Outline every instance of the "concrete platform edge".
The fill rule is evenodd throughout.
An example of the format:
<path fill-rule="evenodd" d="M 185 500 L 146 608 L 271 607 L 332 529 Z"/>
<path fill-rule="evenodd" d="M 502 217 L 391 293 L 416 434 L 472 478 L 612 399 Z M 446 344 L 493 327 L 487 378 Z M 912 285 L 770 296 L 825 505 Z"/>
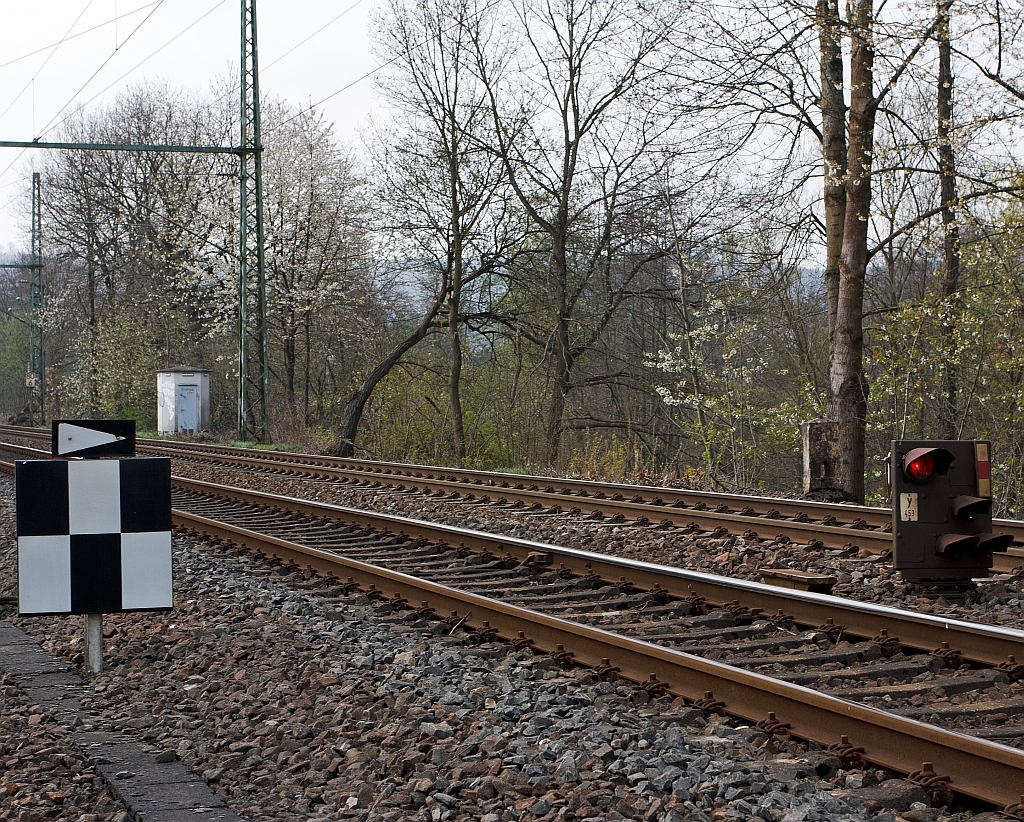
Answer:
<path fill-rule="evenodd" d="M 156 763 L 156 756 L 124 734 L 75 730 L 69 722 L 81 712 L 80 701 L 85 682 L 70 670 L 68 665 L 42 649 L 31 637 L 9 622 L 0 621 L 0 669 L 14 678 L 19 688 L 33 703 L 54 711 L 74 746 L 93 765 L 138 822 L 243 822 L 203 780 L 190 772 L 180 762 Z"/>

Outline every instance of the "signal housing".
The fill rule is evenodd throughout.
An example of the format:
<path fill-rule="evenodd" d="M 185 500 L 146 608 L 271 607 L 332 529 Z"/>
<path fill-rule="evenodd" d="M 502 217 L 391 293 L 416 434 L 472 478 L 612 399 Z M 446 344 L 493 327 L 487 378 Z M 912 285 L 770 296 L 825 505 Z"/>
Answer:
<path fill-rule="evenodd" d="M 892 441 L 890 475 L 893 504 L 893 565 L 909 583 L 922 587 L 967 588 L 973 578 L 988 576 L 993 550 L 1002 550 L 1012 542 L 1012 535 L 992 534 L 992 505 L 989 465 L 990 443 L 983 441 Z"/>

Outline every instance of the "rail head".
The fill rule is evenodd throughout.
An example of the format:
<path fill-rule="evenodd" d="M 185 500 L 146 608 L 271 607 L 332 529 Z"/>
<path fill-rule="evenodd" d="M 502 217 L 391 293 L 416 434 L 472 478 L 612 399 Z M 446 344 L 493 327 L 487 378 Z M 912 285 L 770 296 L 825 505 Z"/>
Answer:
<path fill-rule="evenodd" d="M 741 595 L 746 605 L 772 615 L 780 609 L 801 624 L 814 627 L 823 624 L 825 612 L 849 634 L 869 638 L 881 635 L 883 628 L 905 645 L 929 652 L 946 643 L 963 650 L 963 657 L 987 665 L 999 665 L 1011 655 L 1024 659 L 1024 631 L 983 625 L 812 592 L 781 588 L 760 583 L 634 560 L 403 517 L 184 478 L 174 477 L 175 486 L 205 494 L 228 496 L 258 504 L 385 530 L 412 538 L 426 538 L 437 542 L 498 553 L 506 551 L 524 560 L 531 555 L 546 555 L 580 575 L 593 573 L 612 581 L 625 577 L 639 588 L 651 589 L 657 586 L 682 599 L 695 594 L 713 603 L 729 603 Z"/>
<path fill-rule="evenodd" d="M 610 664 L 625 678 L 645 687 L 653 686 L 698 704 L 710 694 L 732 716 L 782 729 L 786 733 L 827 746 L 839 746 L 845 736 L 850 744 L 864 748 L 864 758 L 878 765 L 905 773 L 921 770 L 924 763 L 935 763 L 953 791 L 1004 807 L 1017 801 L 1024 790 L 1024 751 L 959 734 L 706 659 L 487 598 L 320 550 L 176 510 L 176 524 L 337 577 L 345 574 L 368 593 L 384 598 L 393 591 L 395 603 L 424 602 L 436 613 L 451 614 L 460 623 L 551 654 L 558 659 L 599 669 Z"/>

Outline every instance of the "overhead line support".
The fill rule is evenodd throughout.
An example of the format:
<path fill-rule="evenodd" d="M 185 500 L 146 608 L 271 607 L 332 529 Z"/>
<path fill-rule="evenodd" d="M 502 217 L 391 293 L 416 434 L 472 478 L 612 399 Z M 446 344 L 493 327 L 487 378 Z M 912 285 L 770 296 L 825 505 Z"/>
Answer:
<path fill-rule="evenodd" d="M 40 426 L 45 424 L 45 403 L 46 395 L 45 372 L 45 349 L 42 319 L 40 315 L 44 308 L 45 298 L 42 257 L 41 214 L 41 174 L 35 171 L 32 176 L 32 206 L 31 251 L 30 257 L 31 267 L 29 286 L 30 295 L 29 350 L 26 382 L 30 390 L 30 423 L 34 418 L 34 405 L 37 400 Z"/>
<path fill-rule="evenodd" d="M 241 95 L 239 157 L 240 210 L 239 261 L 239 370 L 238 439 L 270 443 L 268 398 L 269 384 L 268 336 L 266 304 L 265 247 L 262 183 L 262 153 L 257 44 L 256 0 L 241 0 Z"/>
<path fill-rule="evenodd" d="M 270 443 L 268 333 L 266 303 L 265 236 L 263 219 L 262 154 L 257 48 L 256 0 L 241 0 L 241 79 L 240 142 L 238 146 L 177 146 L 173 145 L 24 141 L 0 141 L 0 148 L 47 149 L 215 154 L 230 154 L 239 157 L 240 205 L 239 248 L 238 411 L 237 432 L 239 439 Z M 35 209 L 38 202 L 38 188 L 34 178 L 33 201 L 33 254 L 40 253 L 38 246 L 39 230 Z M 42 373 L 42 336 L 40 327 L 36 361 Z M 39 264 L 39 289 L 31 293 L 42 307 L 41 264 Z M 34 336 L 31 345 L 37 344 Z"/>
<path fill-rule="evenodd" d="M 120 144 L 77 142 L 6 141 L 0 139 L 0 148 L 29 148 L 71 150 L 108 151 L 129 151 L 175 153 L 239 154 L 244 150 L 238 147 L 224 146 L 197 146 L 187 145 L 183 146 L 156 144 Z"/>

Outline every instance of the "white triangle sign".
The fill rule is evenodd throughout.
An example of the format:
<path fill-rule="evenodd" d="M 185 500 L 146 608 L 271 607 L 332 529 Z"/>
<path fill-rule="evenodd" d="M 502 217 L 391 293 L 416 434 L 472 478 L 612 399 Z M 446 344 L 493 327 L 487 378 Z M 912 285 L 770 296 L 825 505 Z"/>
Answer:
<path fill-rule="evenodd" d="M 109 433 L 70 424 L 62 423 L 58 427 L 58 455 L 74 452 L 116 442 L 122 438 Z"/>

